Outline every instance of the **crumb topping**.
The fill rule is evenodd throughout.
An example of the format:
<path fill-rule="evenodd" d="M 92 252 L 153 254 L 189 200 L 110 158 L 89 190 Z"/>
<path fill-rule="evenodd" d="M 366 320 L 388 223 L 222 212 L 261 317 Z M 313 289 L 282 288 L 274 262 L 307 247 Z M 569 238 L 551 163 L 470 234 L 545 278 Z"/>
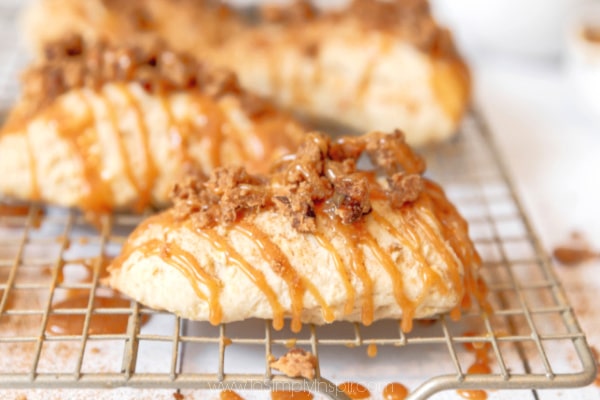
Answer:
<path fill-rule="evenodd" d="M 311 353 L 299 348 L 294 348 L 287 352 L 286 354 L 275 361 L 270 362 L 270 367 L 279 371 L 290 377 L 302 377 L 308 379 L 313 379 L 315 376 L 315 369 L 317 365 L 316 357 Z"/>
<path fill-rule="evenodd" d="M 439 27 L 433 17 L 427 0 L 354 0 L 344 9 L 340 10 L 319 12 L 308 0 L 297 0 L 290 5 L 269 5 L 261 8 L 261 15 L 263 20 L 274 23 L 299 24 L 321 18 L 326 20 L 331 19 L 336 20 L 349 17 L 354 19 L 368 29 L 393 31 L 404 39 L 413 43 L 418 47 L 425 50 L 435 49 L 440 43 L 439 38 L 443 36 L 444 30 Z"/>
<path fill-rule="evenodd" d="M 297 231 L 306 233 L 316 231 L 316 215 L 321 211 L 345 224 L 352 224 L 360 220 L 372 210 L 371 200 L 375 197 L 389 201 L 391 206 L 397 208 L 418 199 L 423 189 L 422 173 L 425 169 L 425 162 L 408 147 L 401 132 L 397 131 L 391 134 L 373 133 L 360 137 L 342 138 L 334 141 L 327 136 L 317 133 L 310 133 L 296 153 L 282 158 L 269 176 L 250 175 L 242 167 L 224 167 L 216 169 L 211 175 L 190 177 L 182 183 L 175 185 L 172 195 L 175 219 L 191 219 L 198 229 L 221 224 L 228 225 L 245 215 L 255 213 L 267 207 L 274 208 L 286 216 Z M 363 153 L 368 154 L 376 168 L 371 171 L 357 170 L 356 163 Z"/>
<path fill-rule="evenodd" d="M 97 90 L 105 83 L 114 82 L 138 82 L 148 92 L 166 92 L 180 90 L 198 90 L 207 95 L 216 98 L 229 94 L 239 97 L 241 104 L 255 115 L 261 114 L 272 109 L 267 102 L 242 90 L 234 73 L 220 69 L 210 69 L 189 55 L 172 51 L 163 46 L 156 45 L 152 49 L 130 46 L 114 46 L 102 41 L 92 44 L 85 43 L 80 36 L 72 35 L 46 45 L 43 61 L 25 70 L 21 78 L 23 99 L 30 114 L 35 112 L 47 105 L 55 98 L 71 89 L 85 87 Z"/>

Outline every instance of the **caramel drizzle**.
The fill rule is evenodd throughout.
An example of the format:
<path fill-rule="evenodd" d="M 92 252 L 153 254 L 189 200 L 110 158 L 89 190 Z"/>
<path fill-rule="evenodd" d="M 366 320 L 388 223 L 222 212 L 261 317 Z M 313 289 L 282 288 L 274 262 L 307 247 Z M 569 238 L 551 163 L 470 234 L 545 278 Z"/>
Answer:
<path fill-rule="evenodd" d="M 80 200 L 82 205 L 86 208 L 95 211 L 106 211 L 110 206 L 113 195 L 111 184 L 102 177 L 102 167 L 103 161 L 100 149 L 101 143 L 96 126 L 96 120 L 93 108 L 89 102 L 85 93 L 81 92 L 79 96 L 87 111 L 87 117 L 82 121 L 80 125 L 69 129 L 64 129 L 64 125 L 60 130 L 60 134 L 69 140 L 75 149 L 75 153 L 79 154 L 81 162 L 83 167 L 84 181 L 87 190 Z M 87 127 L 88 132 L 92 133 L 90 137 L 86 135 L 82 135 L 81 131 Z M 99 151 L 94 151 L 95 146 Z"/>
<path fill-rule="evenodd" d="M 373 282 L 366 268 L 364 254 L 358 246 L 360 242 L 360 238 L 352 232 L 349 227 L 334 219 L 330 219 L 326 214 L 321 213 L 324 221 L 328 221 L 328 228 L 342 237 L 346 246 L 349 250 L 352 256 L 352 265 L 353 271 L 361 281 L 363 286 L 362 303 L 362 323 L 366 326 L 370 325 L 373 321 L 374 315 L 373 288 Z"/>
<path fill-rule="evenodd" d="M 350 280 L 349 273 L 346 268 L 341 258 L 341 257 L 332 244 L 325 236 L 317 232 L 315 235 L 316 240 L 322 247 L 326 249 L 328 253 L 331 257 L 342 279 L 342 281 L 346 290 L 346 294 L 347 300 L 344 309 L 344 315 L 348 315 L 352 313 L 354 307 L 356 292 Z"/>
<path fill-rule="evenodd" d="M 145 160 L 144 169 L 144 175 L 145 179 L 143 185 L 137 184 L 139 198 L 135 207 L 139 212 L 150 203 L 154 183 L 158 175 L 158 172 L 150 148 L 150 138 L 149 131 L 139 104 L 132 93 L 123 85 L 117 85 L 122 95 L 133 109 L 137 123 L 139 140 L 142 146 Z"/>
<path fill-rule="evenodd" d="M 214 168 L 221 165 L 221 147 L 223 140 L 223 136 L 224 117 L 220 108 L 209 101 L 200 101 L 200 96 L 192 96 L 192 100 L 200 111 L 198 114 L 203 114 L 206 118 L 206 125 L 204 131 L 209 137 L 211 166 Z M 211 118 L 206 117 L 211 115 Z"/>
<path fill-rule="evenodd" d="M 399 270 L 394 262 L 387 253 L 384 252 L 375 239 L 369 232 L 363 220 L 362 222 L 361 220 L 360 239 L 366 243 L 372 251 L 375 256 L 391 278 L 395 298 L 397 303 L 403 311 L 402 325 L 401 326 L 403 331 L 408 333 L 412 328 L 412 321 L 416 306 L 404 296 L 403 285 L 403 280 Z"/>
<path fill-rule="evenodd" d="M 37 164 L 34 156 L 34 152 L 31 143 L 27 128 L 24 134 L 25 138 L 24 138 L 27 150 L 29 162 L 31 185 L 30 183 L 31 196 L 33 200 L 40 200 L 40 189 L 38 176 L 37 169 Z"/>
<path fill-rule="evenodd" d="M 269 286 L 263 273 L 250 265 L 236 250 L 215 232 L 211 230 L 194 230 L 198 235 L 211 243 L 214 249 L 226 256 L 227 262 L 232 264 L 239 268 L 254 284 L 264 294 L 271 306 L 273 315 L 273 327 L 277 330 L 282 330 L 284 323 L 284 311 L 273 289 Z"/>
<path fill-rule="evenodd" d="M 332 310 L 326 303 L 317 289 L 310 281 L 298 274 L 296 269 L 291 264 L 288 258 L 283 252 L 266 234 L 256 227 L 244 222 L 240 222 L 236 227 L 235 231 L 242 234 L 254 242 L 265 259 L 269 260 L 273 270 L 276 273 L 286 282 L 290 293 L 292 317 L 291 328 L 293 332 L 299 332 L 302 325 L 301 320 L 301 316 L 303 309 L 303 300 L 306 290 L 311 293 L 320 305 L 324 313 L 324 319 L 327 321 L 333 321 L 334 317 Z"/>
<path fill-rule="evenodd" d="M 222 311 L 219 299 L 221 284 L 217 278 L 209 273 L 198 263 L 193 255 L 174 243 L 156 239 L 151 239 L 138 246 L 130 248 L 126 247 L 120 256 L 116 259 L 111 268 L 122 265 L 123 261 L 127 259 L 135 252 L 140 252 L 145 257 L 154 256 L 158 256 L 164 261 L 178 270 L 183 275 L 187 278 L 197 296 L 209 303 L 209 322 L 214 325 L 218 325 L 222 318 Z M 205 286 L 209 292 L 209 296 L 201 289 L 199 283 Z"/>
<path fill-rule="evenodd" d="M 424 180 L 425 187 L 422 197 L 431 210 L 433 210 L 433 214 L 440 223 L 442 230 L 442 234 L 446 239 L 454 252 L 465 267 L 464 276 L 464 291 L 462 307 L 466 309 L 470 308 L 470 293 L 474 296 L 484 311 L 490 312 L 491 308 L 486 299 L 487 289 L 483 280 L 476 278 L 475 271 L 473 267 L 481 264 L 481 259 L 475 248 L 472 244 L 465 246 L 463 241 L 468 240 L 468 223 L 458 213 L 455 207 L 447 200 L 441 187 L 433 182 L 428 180 Z M 460 310 L 459 308 L 458 311 L 454 311 L 456 317 Z"/>
<path fill-rule="evenodd" d="M 185 166 L 186 164 L 193 165 L 194 163 L 187 149 L 186 145 L 187 137 L 181 131 L 182 127 L 179 123 L 178 125 L 172 112 L 169 100 L 166 96 L 160 96 L 160 100 L 167 119 L 168 133 L 171 136 L 177 136 L 177 147 L 180 158 Z M 173 144 L 171 139 L 170 143 Z"/>
<path fill-rule="evenodd" d="M 125 175 L 131 184 L 135 189 L 138 195 L 141 195 L 143 190 L 135 176 L 131 163 L 131 160 L 128 154 L 119 125 L 115 110 L 108 98 L 107 100 L 108 95 L 105 91 L 104 95 L 99 96 L 102 100 L 109 118 L 112 128 L 111 130 L 114 138 L 117 144 L 117 150 L 119 154 L 125 174 Z M 138 198 L 139 203 L 140 198 Z"/>

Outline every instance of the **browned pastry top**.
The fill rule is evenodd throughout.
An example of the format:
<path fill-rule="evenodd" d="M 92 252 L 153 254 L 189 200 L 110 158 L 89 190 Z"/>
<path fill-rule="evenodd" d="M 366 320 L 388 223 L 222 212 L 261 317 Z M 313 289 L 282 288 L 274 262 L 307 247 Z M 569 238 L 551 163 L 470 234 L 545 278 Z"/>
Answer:
<path fill-rule="evenodd" d="M 114 82 L 138 82 L 146 91 L 162 93 L 179 90 L 198 90 L 207 95 L 217 98 L 227 94 L 232 94 L 240 97 L 242 105 L 252 115 L 259 114 L 271 108 L 261 99 L 242 90 L 234 73 L 221 69 L 210 69 L 187 54 L 175 52 L 157 44 L 152 50 L 133 46 L 115 46 L 102 41 L 92 44 L 85 43 L 80 36 L 72 35 L 46 45 L 43 59 L 38 63 L 26 69 L 22 75 L 22 91 L 27 115 L 39 111 L 60 95 L 72 89 L 84 87 L 98 89 L 105 83 Z"/>
<path fill-rule="evenodd" d="M 200 229 L 221 223 L 227 225 L 236 221 L 241 214 L 255 212 L 267 207 L 275 207 L 290 218 L 294 228 L 301 232 L 312 232 L 316 231 L 315 216 L 317 207 L 346 224 L 354 223 L 370 212 L 372 199 L 388 200 L 393 208 L 398 208 L 417 199 L 423 190 L 422 174 L 425 168 L 425 162 L 408 147 L 401 132 L 397 131 L 393 134 L 373 133 L 362 137 L 346 138 L 335 141 L 321 134 L 311 133 L 294 156 L 285 158 L 276 166 L 273 174 L 269 177 L 248 174 L 242 167 L 225 167 L 217 169 L 208 177 L 195 177 L 175 186 L 172 196 L 175 206 L 175 214 L 178 219 L 191 218 Z M 376 167 L 376 171 L 359 171 L 355 165 L 364 151 Z M 387 179 L 387 189 L 377 182 L 377 172 Z"/>
<path fill-rule="evenodd" d="M 307 0 L 297 0 L 290 6 L 266 6 L 262 8 L 262 16 L 267 21 L 292 24 L 318 20 L 331 21 L 335 22 L 345 18 L 352 18 L 368 29 L 387 31 L 400 36 L 405 40 L 411 42 L 421 50 L 428 51 L 456 56 L 456 51 L 451 40 L 447 40 L 448 31 L 439 27 L 432 15 L 427 0 L 393 0 L 389 1 L 371 0 L 353 0 L 348 7 L 340 10 L 320 12 Z M 444 51 L 440 51 L 440 46 L 444 46 Z"/>

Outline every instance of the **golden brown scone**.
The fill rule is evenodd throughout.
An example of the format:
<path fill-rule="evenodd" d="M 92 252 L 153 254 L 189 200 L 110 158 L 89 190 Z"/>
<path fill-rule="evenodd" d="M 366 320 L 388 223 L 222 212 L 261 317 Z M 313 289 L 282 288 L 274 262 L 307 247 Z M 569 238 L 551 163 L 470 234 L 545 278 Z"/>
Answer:
<path fill-rule="evenodd" d="M 188 51 L 200 58 L 231 69 L 237 73 L 243 86 L 271 98 L 279 104 L 301 113 L 347 126 L 359 131 L 403 129 L 410 144 L 419 145 L 442 140 L 455 133 L 470 100 L 470 79 L 468 69 L 455 48 L 449 31 L 439 26 L 432 17 L 427 0 L 353 0 L 347 8 L 336 11 L 317 11 L 302 1 L 286 8 L 266 8 L 261 19 L 249 22 L 243 15 L 219 6 L 219 2 L 206 0 L 197 2 L 161 0 L 139 1 L 125 8 L 120 2 L 101 0 L 88 0 L 84 11 L 78 0 L 41 0 L 28 14 L 27 30 L 35 46 L 39 47 L 56 32 L 42 31 L 38 26 L 51 15 L 66 21 L 56 30 L 84 32 L 90 39 L 105 37 L 142 43 L 161 39 L 178 49 Z M 67 4 L 59 8 L 56 3 Z M 146 22 L 140 26 L 140 18 Z"/>
<path fill-rule="evenodd" d="M 167 50 L 143 51 L 137 48 L 113 47 L 101 44 L 86 48 L 76 36 L 47 47 L 45 59 L 26 70 L 23 75 L 23 95 L 0 132 L 0 194 L 27 200 L 39 200 L 65 206 L 76 206 L 89 211 L 109 211 L 115 209 L 142 209 L 150 204 L 165 205 L 174 181 L 188 172 L 207 173 L 221 165 L 244 165 L 251 171 L 263 173 L 273 160 L 296 149 L 305 132 L 290 116 L 277 110 L 269 103 L 240 89 L 234 74 L 221 70 L 210 70 L 187 56 Z"/>
<path fill-rule="evenodd" d="M 214 324 L 253 318 L 273 319 L 274 328 L 281 329 L 285 318 L 291 318 L 291 330 L 298 331 L 303 323 L 321 324 L 339 320 L 358 321 L 367 324 L 381 318 L 402 318 L 402 329 L 411 330 L 413 318 L 426 318 L 451 310 L 459 311 L 462 302 L 472 295 L 483 301 L 483 293 L 476 277 L 481 260 L 468 236 L 468 226 L 436 184 L 422 177 L 424 162 L 410 150 L 400 132 L 390 134 L 374 133 L 356 138 L 343 138 L 334 142 L 321 134 L 310 134 L 295 155 L 283 158 L 272 175 L 250 175 L 243 168 L 219 168 L 207 179 L 189 179 L 174 187 L 174 207 L 143 222 L 128 239 L 120 255 L 109 268 L 108 283 L 114 288 L 151 307 L 168 310 L 186 318 L 209 321 Z M 357 170 L 356 161 L 365 151 L 377 167 L 375 171 Z"/>

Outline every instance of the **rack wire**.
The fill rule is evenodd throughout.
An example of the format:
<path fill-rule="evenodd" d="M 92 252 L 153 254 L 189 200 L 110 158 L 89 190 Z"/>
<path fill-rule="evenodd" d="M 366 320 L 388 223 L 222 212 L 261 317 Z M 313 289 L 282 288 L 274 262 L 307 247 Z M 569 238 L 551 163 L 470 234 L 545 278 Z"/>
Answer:
<path fill-rule="evenodd" d="M 367 328 L 359 324 L 337 323 L 323 327 L 308 325 L 297 335 L 288 330 L 274 331 L 269 321 L 248 321 L 211 327 L 208 323 L 186 321 L 166 312 L 149 309 L 133 301 L 123 308 L 94 307 L 94 299 L 107 290 L 101 284 L 102 266 L 117 254 L 127 235 L 143 217 L 127 215 L 108 216 L 100 221 L 100 228 L 89 225 L 77 211 L 29 204 L 0 216 L 0 355 L 0 388 L 67 388 L 114 387 L 219 389 L 223 388 L 312 390 L 335 400 L 346 398 L 326 376 L 339 376 L 340 365 L 351 364 L 385 368 L 394 380 L 402 380 L 406 370 L 427 370 L 421 382 L 414 385 L 410 398 L 420 399 L 446 389 L 536 389 L 583 386 L 595 379 L 595 363 L 579 325 L 547 258 L 523 211 L 479 114 L 473 112 L 467 119 L 460 135 L 453 141 L 425 151 L 431 176 L 442 183 L 450 196 L 470 222 L 471 234 L 484 260 L 482 274 L 488 287 L 492 313 L 486 313 L 477 305 L 457 322 L 445 315 L 418 325 L 410 334 L 401 332 L 398 321 L 381 321 Z M 319 359 L 315 381 L 292 379 L 275 373 L 268 367 L 270 355 L 282 355 L 290 345 L 310 349 Z M 127 329 L 118 334 L 96 334 L 88 332 L 92 319 L 100 313 L 127 319 Z M 60 314 L 83 318 L 79 334 L 51 334 L 47 329 L 50 318 Z M 468 372 L 474 358 L 470 347 L 490 347 L 491 374 L 475 374 Z M 86 307 L 64 309 L 53 307 L 73 289 L 88 296 Z M 372 360 L 364 353 L 368 345 L 386 350 Z"/>

